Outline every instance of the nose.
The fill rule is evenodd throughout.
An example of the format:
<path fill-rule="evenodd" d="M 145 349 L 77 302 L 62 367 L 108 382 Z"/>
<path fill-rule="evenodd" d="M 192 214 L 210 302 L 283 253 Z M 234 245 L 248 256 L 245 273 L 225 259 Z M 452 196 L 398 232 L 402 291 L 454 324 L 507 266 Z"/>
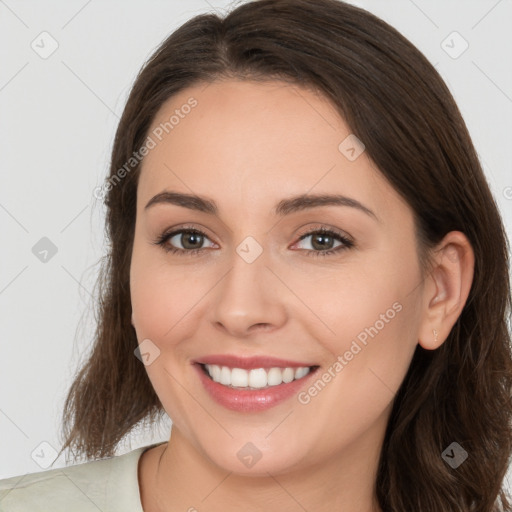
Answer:
<path fill-rule="evenodd" d="M 234 251 L 233 256 L 230 261 L 232 265 L 214 289 L 215 293 L 212 299 L 211 321 L 216 329 L 222 330 L 225 335 L 229 335 L 241 339 L 248 338 L 252 333 L 270 332 L 280 328 L 285 324 L 287 316 L 285 303 L 286 297 L 286 288 L 267 265 L 268 261 L 264 252 L 251 263 Z"/>

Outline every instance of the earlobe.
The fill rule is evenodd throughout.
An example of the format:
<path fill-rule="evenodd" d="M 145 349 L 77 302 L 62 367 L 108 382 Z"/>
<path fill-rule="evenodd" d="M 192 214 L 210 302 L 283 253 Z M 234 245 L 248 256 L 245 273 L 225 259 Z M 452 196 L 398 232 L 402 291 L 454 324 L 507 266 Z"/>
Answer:
<path fill-rule="evenodd" d="M 474 267 L 474 254 L 470 243 L 466 236 L 460 232 L 454 231 L 447 234 L 434 252 L 432 269 L 427 277 L 424 289 L 424 299 L 425 309 L 419 331 L 418 342 L 425 350 L 435 350 L 445 341 L 461 313 L 467 300 L 473 279 Z"/>

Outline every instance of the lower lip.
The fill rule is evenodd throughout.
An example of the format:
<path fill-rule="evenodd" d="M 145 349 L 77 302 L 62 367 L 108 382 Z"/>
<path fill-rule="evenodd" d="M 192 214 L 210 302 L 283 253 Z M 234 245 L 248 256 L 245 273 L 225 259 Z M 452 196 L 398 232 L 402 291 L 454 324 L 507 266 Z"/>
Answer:
<path fill-rule="evenodd" d="M 228 409 L 240 412 L 252 412 L 265 410 L 275 406 L 297 394 L 318 368 L 314 368 L 303 378 L 286 383 L 258 390 L 238 389 L 228 387 L 214 381 L 208 377 L 200 364 L 194 364 L 200 379 L 210 396 L 218 403 Z"/>

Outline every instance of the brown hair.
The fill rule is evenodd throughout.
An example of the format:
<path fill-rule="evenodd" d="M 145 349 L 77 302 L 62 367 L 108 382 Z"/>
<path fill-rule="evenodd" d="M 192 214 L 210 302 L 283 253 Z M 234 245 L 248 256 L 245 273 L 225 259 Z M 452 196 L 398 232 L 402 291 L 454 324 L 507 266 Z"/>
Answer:
<path fill-rule="evenodd" d="M 450 230 L 462 231 L 469 239 L 475 254 L 474 278 L 466 305 L 444 344 L 431 352 L 418 345 L 406 376 L 394 400 L 378 467 L 376 494 L 382 511 L 485 511 L 512 510 L 502 485 L 512 451 L 512 357 L 507 318 L 511 311 L 507 241 L 503 225 L 463 119 L 446 85 L 421 52 L 391 26 L 368 12 L 335 0 L 258 0 L 241 5 L 223 18 L 208 13 L 191 19 L 166 39 L 144 66 L 135 81 L 117 130 L 112 153 L 110 179 L 142 147 L 155 114 L 166 100 L 189 86 L 225 78 L 252 80 L 283 80 L 295 85 L 314 88 L 329 99 L 366 148 L 366 154 L 414 211 L 421 267 L 427 273 L 429 252 Z M 106 225 L 110 247 L 99 277 L 98 326 L 89 358 L 79 371 L 66 399 L 63 417 L 65 441 L 61 451 L 69 447 L 88 460 L 113 455 L 120 440 L 142 421 L 155 421 L 164 411 L 141 362 L 133 355 L 138 342 L 131 321 L 129 272 L 134 232 L 139 164 L 118 183 L 108 188 Z M 469 453 L 469 459 L 454 470 L 441 458 L 441 452 L 455 440 Z"/>

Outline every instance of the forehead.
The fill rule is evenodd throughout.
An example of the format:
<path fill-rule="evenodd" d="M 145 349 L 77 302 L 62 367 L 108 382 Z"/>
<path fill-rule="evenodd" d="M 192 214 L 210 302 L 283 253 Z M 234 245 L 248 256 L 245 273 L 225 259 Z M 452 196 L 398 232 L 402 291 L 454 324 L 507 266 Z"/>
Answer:
<path fill-rule="evenodd" d="M 350 129 L 327 99 L 311 90 L 281 82 L 258 82 L 227 80 L 206 84 L 199 84 L 182 91 L 167 101 L 156 115 L 148 134 L 156 145 L 143 160 L 137 200 L 146 204 L 152 196 L 166 189 L 213 197 L 223 207 L 239 214 L 244 210 L 270 211 L 276 202 L 285 196 L 311 193 L 338 193 L 350 196 L 378 211 L 394 203 L 397 208 L 406 207 L 395 192 L 375 168 L 364 152 L 354 160 L 350 160 L 339 145 L 352 136 Z"/>

